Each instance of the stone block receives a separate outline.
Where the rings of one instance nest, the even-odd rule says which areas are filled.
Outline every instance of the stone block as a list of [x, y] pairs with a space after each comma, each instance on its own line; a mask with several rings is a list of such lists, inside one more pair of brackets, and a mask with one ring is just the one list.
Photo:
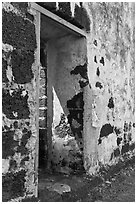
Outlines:
[[8, 117], [6, 118], [13, 119], [25, 119], [29, 118], [29, 113], [30, 115], [27, 99], [28, 101], [28, 97], [27, 93], [24, 97], [22, 94], [23, 89], [22, 91], [22, 89], [14, 90], [13, 95], [12, 93], [12, 97], [10, 94], [8, 90], [4, 90], [3, 88], [2, 98], [3, 96], [2, 105], [2, 109], [3, 113]]
[[31, 68], [34, 61], [34, 53], [31, 51], [27, 51], [19, 49], [15, 50], [14, 50], [11, 55], [11, 60], [12, 70], [14, 78], [14, 80], [16, 83], [21, 84], [29, 83], [33, 77], [32, 69]]
[[3, 18], [2, 21], [2, 37], [3, 43], [12, 45], [12, 46], [16, 48], [20, 48], [24, 47], [26, 50], [30, 50], [34, 51], [36, 48], [36, 38], [35, 29], [35, 25], [28, 20], [23, 18], [24, 17], [18, 16], [12, 12], [7, 12], [3, 10], [2, 13]]

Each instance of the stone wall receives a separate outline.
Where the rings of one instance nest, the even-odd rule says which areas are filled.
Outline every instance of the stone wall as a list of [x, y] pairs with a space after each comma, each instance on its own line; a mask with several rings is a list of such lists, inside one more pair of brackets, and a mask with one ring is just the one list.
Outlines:
[[135, 38], [134, 34], [135, 34], [135, 7], [134, 3], [100, 3], [85, 3], [91, 23], [91, 34], [89, 34], [87, 38], [88, 60], [88, 72], [89, 82], [91, 85], [91, 89], [87, 87], [84, 94], [85, 105], [84, 118], [85, 164], [86, 169], [92, 174], [98, 171], [100, 165], [110, 165], [117, 162], [119, 158], [123, 156], [123, 154], [128, 153], [130, 154], [134, 148], [134, 138], [135, 120], [134, 116], [135, 110], [135, 91], [134, 93], [135, 85], [135, 58], [134, 54]]
[[2, 116], [3, 120], [2, 125], [2, 171], [3, 175], [2, 179], [3, 201], [19, 201], [22, 197], [36, 195], [37, 185], [37, 178], [35, 166], [35, 156], [36, 152], [35, 148], [38, 134], [36, 126], [37, 120], [36, 118], [38, 113], [36, 108], [37, 94], [37, 88], [36, 84], [38, 73], [38, 67], [36, 63], [37, 58], [36, 53], [37, 44], [36, 39], [36, 31], [35, 23], [36, 13], [29, 12], [28, 3], [8, 3], [6, 2], [2, 4], [2, 13], [3, 17], [2, 26], [2, 42], [3, 40], [2, 49], [2, 110], [3, 114]]

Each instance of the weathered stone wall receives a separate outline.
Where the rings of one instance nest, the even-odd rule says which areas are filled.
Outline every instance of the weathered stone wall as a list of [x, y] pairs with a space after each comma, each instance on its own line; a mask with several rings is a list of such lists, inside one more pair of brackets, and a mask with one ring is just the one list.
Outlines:
[[38, 73], [38, 67], [36, 63], [36, 50], [37, 46], [36, 37], [36, 29], [35, 25], [36, 21], [36, 13], [29, 12], [28, 3], [8, 3], [6, 2], [2, 4], [2, 13], [3, 17], [2, 26], [2, 42], [3, 40], [2, 49], [2, 104], [3, 117], [2, 130], [2, 170], [3, 176], [2, 180], [3, 192], [3, 201], [17, 201], [26, 196], [36, 195], [37, 183], [37, 179], [35, 166], [36, 142], [38, 134], [37, 133], [36, 123], [37, 111], [36, 107], [37, 93], [37, 88], [36, 84]]
[[135, 32], [135, 27], [134, 23], [135, 12], [134, 3], [105, 3], [85, 3], [91, 23], [90, 33], [87, 38], [88, 60], [88, 72], [89, 82], [91, 85], [91, 90], [89, 87], [85, 88], [84, 99], [85, 104], [84, 117], [84, 142], [85, 168], [91, 173], [95, 173], [100, 165], [111, 164], [117, 162], [118, 158], [124, 154], [133, 150], [134, 148], [134, 133], [135, 123], [134, 119], [135, 107], [135, 97], [134, 93], [135, 83], [134, 72], [135, 64], [134, 62], [135, 58], [134, 54]]

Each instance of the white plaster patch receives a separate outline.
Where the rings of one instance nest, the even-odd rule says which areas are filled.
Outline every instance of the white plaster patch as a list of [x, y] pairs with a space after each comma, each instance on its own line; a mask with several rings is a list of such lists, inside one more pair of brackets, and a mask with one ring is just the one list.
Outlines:
[[70, 2], [71, 9], [72, 17], [74, 17], [75, 4], [77, 3], [74, 2]]
[[[22, 136], [22, 130], [18, 129], [15, 131], [14, 138], [14, 140], [18, 141], [19, 140], [21, 140]], [[22, 141], [20, 141], [20, 142], [21, 142]], [[19, 143], [19, 145], [20, 145], [20, 144]]]
[[15, 91], [11, 89], [10, 88], [9, 92], [12, 97], [12, 93]]
[[27, 95], [27, 91], [25, 90], [23, 90], [21, 96], [25, 97]]
[[59, 10], [59, 2], [56, 2], [56, 9]]
[[20, 163], [22, 158], [21, 155], [21, 153], [19, 152], [15, 152], [14, 156], [13, 157], [13, 158], [16, 162], [18, 167], [20, 167]]
[[102, 141], [100, 145], [98, 145], [98, 157], [99, 161], [103, 164], [105, 164], [109, 163], [111, 155], [111, 154], [117, 146], [117, 139], [116, 135], [112, 133], [112, 135], [111, 133], [108, 137], [102, 138]]
[[12, 12], [19, 16], [23, 16], [23, 14], [15, 7], [10, 3], [8, 2], [2, 2], [2, 7], [5, 11], [10, 12]]
[[11, 81], [12, 83], [12, 79], [14, 79], [14, 77], [12, 72], [12, 68], [9, 66], [7, 66], [7, 70], [6, 71], [7, 77], [10, 83]]
[[41, 96], [40, 95], [39, 99], [46, 99], [48, 97], [45, 95]]
[[13, 116], [17, 118], [18, 117], [18, 113], [13, 111], [12, 114], [15, 115]]
[[28, 151], [32, 151], [34, 148], [35, 150], [36, 138], [32, 136], [31, 136], [26, 145], [26, 148], [30, 150]]
[[10, 127], [11, 123], [11, 120], [8, 119], [4, 113], [2, 113], [2, 126], [6, 125], [6, 126]]
[[47, 110], [47, 107], [39, 107], [39, 110]]
[[9, 168], [9, 159], [2, 159], [2, 174], [6, 174], [8, 172]]
[[14, 47], [13, 49], [13, 45], [12, 47], [11, 45], [2, 43], [2, 50], [4, 50], [6, 52], [13, 51]]

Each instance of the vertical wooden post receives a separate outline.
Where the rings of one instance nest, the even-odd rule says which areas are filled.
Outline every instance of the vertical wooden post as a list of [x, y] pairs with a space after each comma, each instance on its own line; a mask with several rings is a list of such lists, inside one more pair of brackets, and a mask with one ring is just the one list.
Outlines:
[[41, 18], [41, 13], [38, 11], [36, 11], [35, 26], [36, 24], [36, 35], [37, 47], [35, 55], [36, 65], [37, 69], [36, 70], [36, 113], [37, 111], [36, 118], [36, 122], [37, 136], [35, 149], [36, 153], [35, 158], [35, 183], [36, 187], [35, 196], [38, 197], [38, 176], [39, 154], [39, 94], [40, 78], [40, 34]]

